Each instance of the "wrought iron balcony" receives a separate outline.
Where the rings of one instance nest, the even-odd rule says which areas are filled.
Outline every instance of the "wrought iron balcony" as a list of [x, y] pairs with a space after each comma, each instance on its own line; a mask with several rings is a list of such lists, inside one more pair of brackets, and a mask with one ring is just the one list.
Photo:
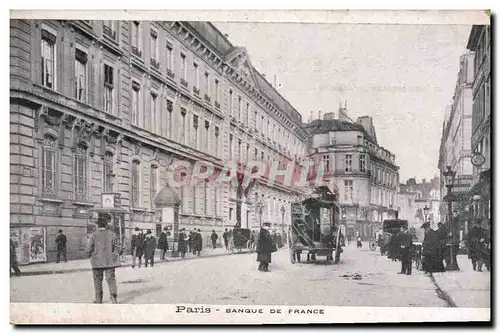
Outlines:
[[200, 95], [200, 89], [195, 86], [194, 85], [193, 90], [194, 94], [199, 95]]
[[159, 70], [160, 68], [160, 64], [157, 60], [152, 58], [151, 60], [150, 58], [151, 65], [154, 69]]
[[220, 103], [216, 101], [214, 103], [216, 108], [219, 109], [220, 109]]
[[103, 34], [113, 40], [117, 39], [116, 38], [116, 32], [112, 30], [112, 28], [105, 25], [103, 25]]
[[181, 78], [180, 81], [181, 85], [187, 88], [188, 86], [188, 82], [183, 78]]
[[211, 100], [211, 98], [206, 94], [204, 95], [205, 101], [210, 102]]
[[172, 79], [176, 78], [175, 77], [175, 74], [173, 73], [171, 69], [167, 69], [167, 76], [171, 78]]
[[137, 48], [138, 47], [133, 46], [132, 49], [132, 54], [137, 57], [140, 58], [142, 58], [142, 51]]

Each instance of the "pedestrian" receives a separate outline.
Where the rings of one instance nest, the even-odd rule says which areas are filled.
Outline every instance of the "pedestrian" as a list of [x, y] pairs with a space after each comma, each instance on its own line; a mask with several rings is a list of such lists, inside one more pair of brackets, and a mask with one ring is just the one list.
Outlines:
[[228, 241], [228, 237], [229, 233], [227, 228], [226, 228], [223, 234], [224, 245], [225, 245], [226, 250], [230, 251], [229, 250]]
[[467, 236], [467, 242], [468, 256], [472, 262], [473, 270], [481, 272], [485, 257], [483, 253], [486, 251], [485, 243], [486, 237], [486, 231], [481, 226], [481, 222], [478, 218], [474, 223], [473, 227]]
[[234, 233], [232, 229], [230, 229], [228, 233], [228, 249], [231, 253], [233, 251], [234, 247]]
[[166, 259], [166, 253], [168, 249], [168, 242], [167, 238], [169, 234], [168, 227], [165, 227], [161, 233], [158, 239], [158, 249], [161, 251], [160, 256], [160, 260], [169, 262]]
[[350, 245], [352, 241], [352, 236], [353, 235], [349, 234], [348, 233], [347, 238], [348, 245]]
[[157, 244], [156, 239], [153, 235], [151, 230], [149, 229], [148, 229], [145, 236], [145, 240], [144, 244], [145, 246], [145, 267], [148, 267], [148, 264], [150, 264], [152, 268], [154, 265], [154, 259], [155, 251]]
[[178, 246], [178, 252], [179, 252], [182, 259], [184, 260], [187, 249], [187, 245], [188, 237], [186, 233], [185, 228], [182, 228], [179, 234], [178, 239], [179, 237]]
[[201, 232], [201, 228], [200, 230], [199, 228], [194, 237], [194, 241], [195, 253], [199, 256], [201, 256], [201, 252], [203, 247], [203, 238]]
[[439, 253], [441, 261], [445, 260], [447, 264], [449, 261], [448, 257], [449, 253], [448, 251], [447, 253], [448, 234], [448, 230], [446, 226], [440, 222], [438, 222], [438, 227], [437, 234], [439, 241], [440, 246], [439, 251]]
[[400, 251], [401, 257], [400, 255], [402, 267], [400, 274], [412, 275], [412, 266], [413, 244], [413, 237], [409, 232], [407, 227], [402, 227], [401, 230], [400, 241], [400, 245], [401, 249]]
[[357, 238], [357, 248], [362, 248], [362, 240], [361, 236], [358, 235]]
[[91, 260], [95, 293], [95, 299], [94, 303], [102, 303], [103, 295], [103, 278], [105, 274], [109, 290], [112, 303], [117, 303], [117, 286], [115, 274], [115, 268], [120, 266], [120, 262], [119, 257], [122, 252], [122, 249], [116, 234], [111, 231], [107, 228], [107, 220], [101, 217], [97, 222], [97, 230], [93, 232], [89, 240], [86, 251], [87, 255]]
[[66, 261], [67, 263], [67, 252], [66, 248], [67, 238], [63, 233], [63, 232], [60, 228], [58, 231], [58, 235], [55, 240], [56, 245], [57, 249], [56, 263], [60, 263], [61, 254], [65, 263]]
[[211, 235], [211, 240], [213, 248], [214, 249], [218, 248], [217, 247], [217, 242], [218, 236], [214, 229]]
[[11, 238], [10, 240], [10, 268], [14, 270], [14, 274], [17, 276], [21, 276], [22, 274], [18, 266], [18, 264], [16, 252], [16, 247]]
[[271, 254], [277, 251], [276, 246], [272, 239], [271, 235], [269, 231], [271, 225], [268, 221], [262, 225], [260, 230], [259, 241], [257, 247], [257, 260], [259, 263], [258, 271], [269, 272], [269, 263], [271, 263]]
[[144, 251], [144, 237], [142, 231], [137, 227], [136, 226], [134, 234], [132, 236], [131, 242], [132, 264], [132, 268], [135, 268], [136, 263], [136, 259], [138, 259], [138, 264], [139, 268], [141, 267], [142, 263], [142, 258]]
[[196, 249], [195, 244], [196, 246], [197, 233], [196, 229], [192, 229], [194, 230], [189, 234], [189, 252], [192, 252], [194, 256], [195, 254], [196, 256]]
[[444, 272], [445, 270], [440, 252], [441, 247], [437, 232], [431, 229], [429, 221], [420, 226], [425, 230], [425, 235], [422, 246], [423, 248], [423, 257], [422, 266], [425, 274], [430, 274], [434, 272]]

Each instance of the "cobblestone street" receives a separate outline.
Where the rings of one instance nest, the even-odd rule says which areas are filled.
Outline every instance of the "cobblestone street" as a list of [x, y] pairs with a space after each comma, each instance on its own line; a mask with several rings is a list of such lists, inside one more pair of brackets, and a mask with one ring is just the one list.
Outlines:
[[[340, 265], [330, 265], [309, 263], [291, 264], [288, 258], [288, 249], [283, 249], [274, 255], [270, 273], [257, 272], [256, 254], [238, 254], [159, 264], [153, 268], [117, 268], [117, 276], [120, 303], [155, 303], [232, 304], [356, 306], [369, 306], [388, 307], [393, 306], [444, 307], [448, 304], [438, 297], [435, 286], [430, 278], [417, 271], [411, 276], [397, 274], [401, 265], [366, 249], [359, 250], [346, 246]], [[91, 271], [62, 274], [19, 277], [11, 279], [11, 302], [45, 302], [88, 303], [94, 300]], [[109, 303], [109, 296], [104, 299]]]

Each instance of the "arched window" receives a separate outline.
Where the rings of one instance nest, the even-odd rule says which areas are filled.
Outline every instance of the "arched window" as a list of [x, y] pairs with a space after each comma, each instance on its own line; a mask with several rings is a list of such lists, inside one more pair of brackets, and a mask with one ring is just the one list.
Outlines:
[[74, 155], [74, 189], [75, 199], [80, 200], [86, 200], [88, 193], [88, 182], [87, 149], [86, 145], [82, 143], [77, 146]]
[[110, 152], [106, 152], [103, 163], [103, 178], [104, 192], [113, 192], [114, 175], [113, 170], [113, 154]]
[[55, 139], [47, 135], [44, 139], [42, 150], [42, 191], [44, 196], [56, 196], [56, 154], [57, 144]]
[[132, 162], [131, 173], [131, 207], [136, 208], [140, 207], [140, 203], [139, 182], [139, 173], [140, 165], [139, 161], [135, 160]]

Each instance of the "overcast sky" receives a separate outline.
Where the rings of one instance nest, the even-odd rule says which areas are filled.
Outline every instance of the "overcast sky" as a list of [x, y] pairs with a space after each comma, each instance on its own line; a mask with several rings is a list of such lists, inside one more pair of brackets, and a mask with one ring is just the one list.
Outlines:
[[234, 45], [246, 47], [253, 66], [261, 73], [265, 73], [269, 81], [276, 75], [280, 93], [302, 114], [304, 123], [308, 121], [311, 111], [337, 111], [340, 101], [347, 101], [348, 115], [355, 120], [358, 116], [368, 115], [373, 117], [379, 144], [395, 154], [397, 163], [400, 167], [400, 182], [412, 177], [429, 179], [438, 174], [437, 165], [442, 125], [446, 106], [452, 99], [458, 72], [460, 54], [467, 52], [466, 45], [471, 26], [433, 25], [420, 26], [412, 25], [310, 24], [256, 23], [214, 23], [222, 32], [229, 35], [229, 39]]

